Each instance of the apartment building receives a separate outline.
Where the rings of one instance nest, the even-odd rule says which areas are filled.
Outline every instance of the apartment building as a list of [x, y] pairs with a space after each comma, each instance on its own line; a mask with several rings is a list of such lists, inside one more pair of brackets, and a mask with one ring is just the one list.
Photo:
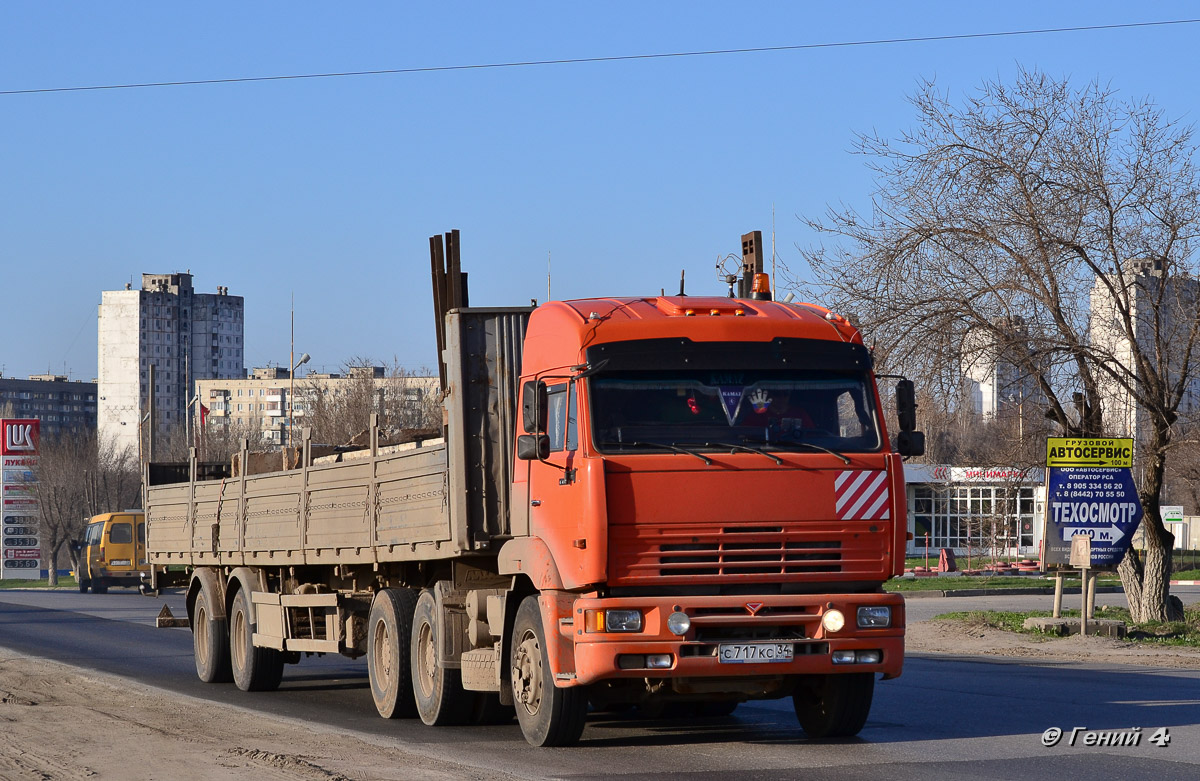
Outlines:
[[[118, 446], [141, 454], [143, 423], [153, 393], [157, 431], [166, 431], [185, 422], [190, 399], [188, 392], [197, 380], [217, 378], [244, 378], [244, 299], [240, 296], [230, 296], [227, 287], [218, 287], [215, 294], [195, 293], [191, 273], [143, 274], [140, 290], [127, 283], [124, 290], [104, 291], [99, 309], [97, 415], [100, 436], [113, 438]], [[150, 387], [151, 366], [154, 374], [154, 388]]]
[[377, 410], [390, 402], [419, 406], [438, 390], [438, 377], [388, 377], [383, 366], [352, 367], [346, 374], [311, 372], [293, 379], [287, 369], [278, 367], [256, 368], [245, 379], [208, 379], [196, 381], [196, 394], [203, 408], [193, 412], [197, 419], [202, 413], [205, 426], [233, 427], [257, 437], [265, 444], [286, 445], [289, 420], [294, 427], [294, 441], [299, 441], [299, 429], [309, 423], [317, 397], [329, 398], [348, 393], [367, 379], [374, 387], [374, 405]]
[[93, 431], [97, 424], [97, 382], [71, 381], [65, 375], [30, 375], [28, 379], [0, 378], [0, 417], [38, 419], [40, 424], [42, 435], [51, 438], [62, 433]]

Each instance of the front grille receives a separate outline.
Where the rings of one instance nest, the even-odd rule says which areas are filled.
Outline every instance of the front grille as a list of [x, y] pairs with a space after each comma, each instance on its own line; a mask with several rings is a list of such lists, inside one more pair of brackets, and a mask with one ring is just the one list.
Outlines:
[[611, 546], [610, 581], [613, 585], [643, 582], [716, 582], [734, 579], [767, 581], [789, 576], [824, 576], [829, 580], [866, 579], [885, 577], [887, 536], [880, 533], [846, 535], [844, 527], [830, 528], [825, 524], [806, 524], [802, 526], [736, 526], [724, 524], [701, 529], [678, 526], [652, 528], [637, 526], [614, 526]]
[[812, 572], [840, 572], [841, 555], [837, 550], [842, 545], [836, 541], [791, 542], [770, 540], [750, 543], [728, 542], [665, 544], [658, 545], [660, 570], [665, 574], [684, 576], [716, 574], [782, 574]]

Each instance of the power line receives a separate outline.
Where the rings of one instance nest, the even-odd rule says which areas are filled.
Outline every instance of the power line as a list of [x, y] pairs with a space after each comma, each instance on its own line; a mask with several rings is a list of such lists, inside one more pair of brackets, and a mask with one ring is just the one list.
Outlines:
[[116, 84], [6, 90], [0, 90], [0, 96], [13, 95], [187, 86], [389, 75], [594, 63], [793, 51], [834, 48], [1024, 36], [1046, 34], [1126, 29], [1180, 25], [1198, 23], [1200, 18], [1159, 21], [958, 34], [773, 46], [575, 58], [488, 63], [283, 75]]

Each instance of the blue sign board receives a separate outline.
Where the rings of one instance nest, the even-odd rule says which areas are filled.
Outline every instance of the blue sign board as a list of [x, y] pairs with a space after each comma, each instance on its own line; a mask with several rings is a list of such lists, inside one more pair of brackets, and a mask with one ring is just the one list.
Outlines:
[[1044, 541], [1044, 564], [1068, 564], [1072, 538], [1082, 534], [1091, 538], [1091, 559], [1093, 568], [1113, 568], [1120, 562], [1131, 543], [1133, 535], [1142, 518], [1143, 512], [1130, 467], [1049, 467], [1048, 472], [1046, 518]]

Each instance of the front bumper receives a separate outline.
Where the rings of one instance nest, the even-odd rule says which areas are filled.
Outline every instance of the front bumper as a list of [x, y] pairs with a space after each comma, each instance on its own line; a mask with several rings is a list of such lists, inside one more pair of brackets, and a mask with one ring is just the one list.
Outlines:
[[[565, 685], [584, 685], [603, 680], [626, 678], [721, 678], [863, 672], [880, 673], [886, 678], [895, 678], [902, 672], [905, 617], [903, 597], [893, 594], [746, 596], [578, 599], [573, 603], [572, 620], [559, 622], [562, 635], [569, 633], [574, 645], [574, 677], [558, 676]], [[718, 659], [718, 646], [731, 643], [791, 643], [794, 657], [789, 661], [726, 663]], [[642, 632], [587, 632], [585, 625], [585, 611], [616, 608], [639, 609], [643, 615]], [[890, 606], [892, 621], [887, 628], [859, 629], [854, 622], [858, 606]], [[833, 663], [836, 651], [879, 651], [879, 662]], [[673, 635], [665, 623], [672, 612], [685, 612], [691, 620], [691, 628], [682, 636]], [[836, 608], [846, 616], [846, 626], [838, 632], [828, 632], [821, 626], [823, 613]], [[638, 656], [670, 655], [669, 667], [636, 666]]]

